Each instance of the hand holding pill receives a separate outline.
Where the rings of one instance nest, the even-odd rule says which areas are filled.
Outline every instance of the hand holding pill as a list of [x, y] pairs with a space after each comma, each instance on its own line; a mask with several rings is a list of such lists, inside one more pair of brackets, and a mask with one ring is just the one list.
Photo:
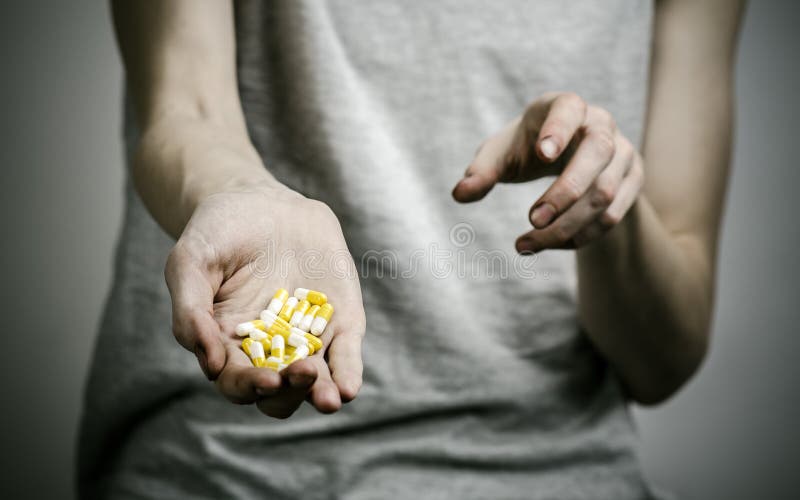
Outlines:
[[225, 397], [238, 404], [255, 403], [264, 414], [279, 418], [289, 417], [305, 399], [321, 412], [333, 412], [355, 397], [361, 384], [361, 342], [364, 332], [365, 320], [357, 273], [351, 259], [352, 273], [333, 273], [324, 267], [310, 279], [299, 257], [309, 249], [324, 255], [343, 255], [347, 248], [336, 216], [324, 205], [286, 189], [276, 192], [248, 192], [213, 195], [198, 206], [169, 257], [165, 272], [173, 304], [173, 330], [178, 342], [196, 355], [203, 371]]

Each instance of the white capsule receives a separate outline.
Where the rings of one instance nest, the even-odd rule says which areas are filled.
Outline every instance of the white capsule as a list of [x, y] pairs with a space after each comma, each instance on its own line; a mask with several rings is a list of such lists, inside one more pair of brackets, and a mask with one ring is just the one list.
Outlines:
[[308, 342], [307, 338], [305, 336], [305, 332], [297, 328], [292, 328], [286, 342], [293, 347], [307, 346]]

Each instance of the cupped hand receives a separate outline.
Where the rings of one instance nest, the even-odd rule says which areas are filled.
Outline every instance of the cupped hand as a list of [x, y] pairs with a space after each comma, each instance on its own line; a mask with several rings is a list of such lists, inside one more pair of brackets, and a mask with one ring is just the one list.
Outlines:
[[520, 236], [515, 243], [519, 252], [536, 252], [546, 249], [560, 249], [581, 247], [598, 238], [619, 223], [635, 202], [644, 182], [642, 159], [630, 142], [619, 131], [611, 114], [604, 109], [587, 104], [577, 95], [570, 93], [549, 93], [534, 101], [522, 115], [483, 143], [465, 174], [453, 190], [453, 197], [462, 203], [480, 200], [499, 182], [519, 183], [553, 175], [559, 176], [540, 198], [534, 202], [529, 212], [529, 219], [534, 229]]
[[[172, 300], [174, 335], [180, 344], [195, 354], [204, 373], [230, 401], [242, 404], [255, 403], [264, 414], [279, 418], [289, 417], [305, 399], [323, 413], [333, 412], [355, 397], [360, 387], [362, 374], [361, 343], [365, 328], [365, 317], [357, 273], [336, 217], [327, 206], [284, 188], [213, 194], [198, 205], [167, 260], [165, 274]], [[322, 338], [326, 348], [304, 360], [297, 361], [278, 373], [266, 368], [256, 368], [240, 347], [240, 339], [233, 333], [236, 324], [257, 318], [277, 289], [285, 288], [291, 292], [297, 286], [325, 291], [335, 308], [333, 317]]]

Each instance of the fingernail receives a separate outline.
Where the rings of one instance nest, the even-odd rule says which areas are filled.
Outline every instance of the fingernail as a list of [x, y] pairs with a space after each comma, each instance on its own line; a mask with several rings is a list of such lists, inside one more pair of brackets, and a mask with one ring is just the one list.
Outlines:
[[555, 213], [555, 209], [548, 203], [543, 203], [534, 208], [530, 218], [531, 222], [535, 228], [540, 229], [546, 227], [551, 221]]
[[541, 140], [540, 145], [540, 149], [544, 156], [548, 159], [555, 159], [557, 154], [557, 145], [554, 140], [548, 137]]
[[535, 243], [532, 239], [524, 238], [518, 241], [516, 246], [517, 250], [520, 254], [527, 255], [534, 254], [536, 250], [535, 247]]

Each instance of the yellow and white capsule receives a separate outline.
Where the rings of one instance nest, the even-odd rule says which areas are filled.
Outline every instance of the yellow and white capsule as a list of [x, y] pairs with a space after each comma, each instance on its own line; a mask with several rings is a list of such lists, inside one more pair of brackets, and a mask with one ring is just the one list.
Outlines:
[[250, 356], [250, 347], [254, 340], [248, 337], [244, 339], [243, 339], [241, 343], [241, 346], [244, 352], [249, 356]]
[[309, 332], [313, 320], [320, 308], [320, 305], [312, 305], [308, 310], [303, 318], [296, 327], [305, 332]]
[[296, 348], [302, 346], [307, 345], [308, 341], [305, 336], [307, 334], [301, 330], [297, 328], [292, 328], [288, 337], [286, 340], [289, 345]]
[[264, 324], [260, 320], [256, 320], [238, 324], [235, 328], [235, 332], [237, 336], [241, 337], [245, 337], [249, 336], [252, 331], [258, 328]]
[[310, 304], [308, 300], [301, 300], [296, 307], [289, 322], [292, 327], [297, 327], [303, 318], [310, 307]]
[[275, 294], [269, 303], [266, 309], [276, 315], [279, 313], [289, 297], [288, 291], [282, 288], [277, 290]]
[[259, 341], [266, 338], [270, 336], [269, 334], [264, 331], [256, 328], [252, 328], [254, 329], [250, 331], [249, 338], [250, 338], [256, 341]]
[[296, 348], [288, 359], [286, 363], [288, 365], [298, 360], [307, 358], [309, 356], [310, 350], [308, 345], [304, 345]]
[[317, 291], [304, 288], [296, 288], [294, 291], [294, 296], [300, 300], [307, 300], [313, 305], [324, 305], [327, 301], [327, 297], [324, 293]]
[[278, 358], [273, 356], [266, 359], [265, 364], [266, 367], [271, 369], [275, 371], [280, 371], [284, 366], [282, 358]]
[[285, 341], [283, 337], [279, 335], [275, 335], [271, 340], [271, 356], [283, 360], [285, 353]]
[[299, 300], [295, 297], [289, 297], [283, 306], [277, 316], [287, 322], [291, 319], [294, 310], [298, 304]]
[[305, 333], [304, 336], [308, 340], [309, 346], [313, 348], [312, 355], [314, 351], [315, 352], [319, 351], [323, 348], [323, 344], [321, 340], [315, 336], [309, 333]]
[[333, 306], [329, 303], [324, 303], [317, 312], [310, 326], [310, 333], [316, 336], [321, 335], [329, 322], [334, 311]]
[[271, 338], [268, 336], [264, 337], [264, 338], [257, 340], [263, 347], [263, 348], [266, 354], [267, 353], [271, 352]]
[[268, 310], [262, 310], [260, 317], [265, 331], [269, 334], [274, 336], [284, 331], [286, 336], [291, 328], [288, 322], [279, 317], [274, 313]]
[[265, 366], [266, 362], [265, 352], [263, 346], [260, 342], [256, 341], [251, 341], [249, 344], [249, 355], [253, 363], [257, 367], [261, 367]]

